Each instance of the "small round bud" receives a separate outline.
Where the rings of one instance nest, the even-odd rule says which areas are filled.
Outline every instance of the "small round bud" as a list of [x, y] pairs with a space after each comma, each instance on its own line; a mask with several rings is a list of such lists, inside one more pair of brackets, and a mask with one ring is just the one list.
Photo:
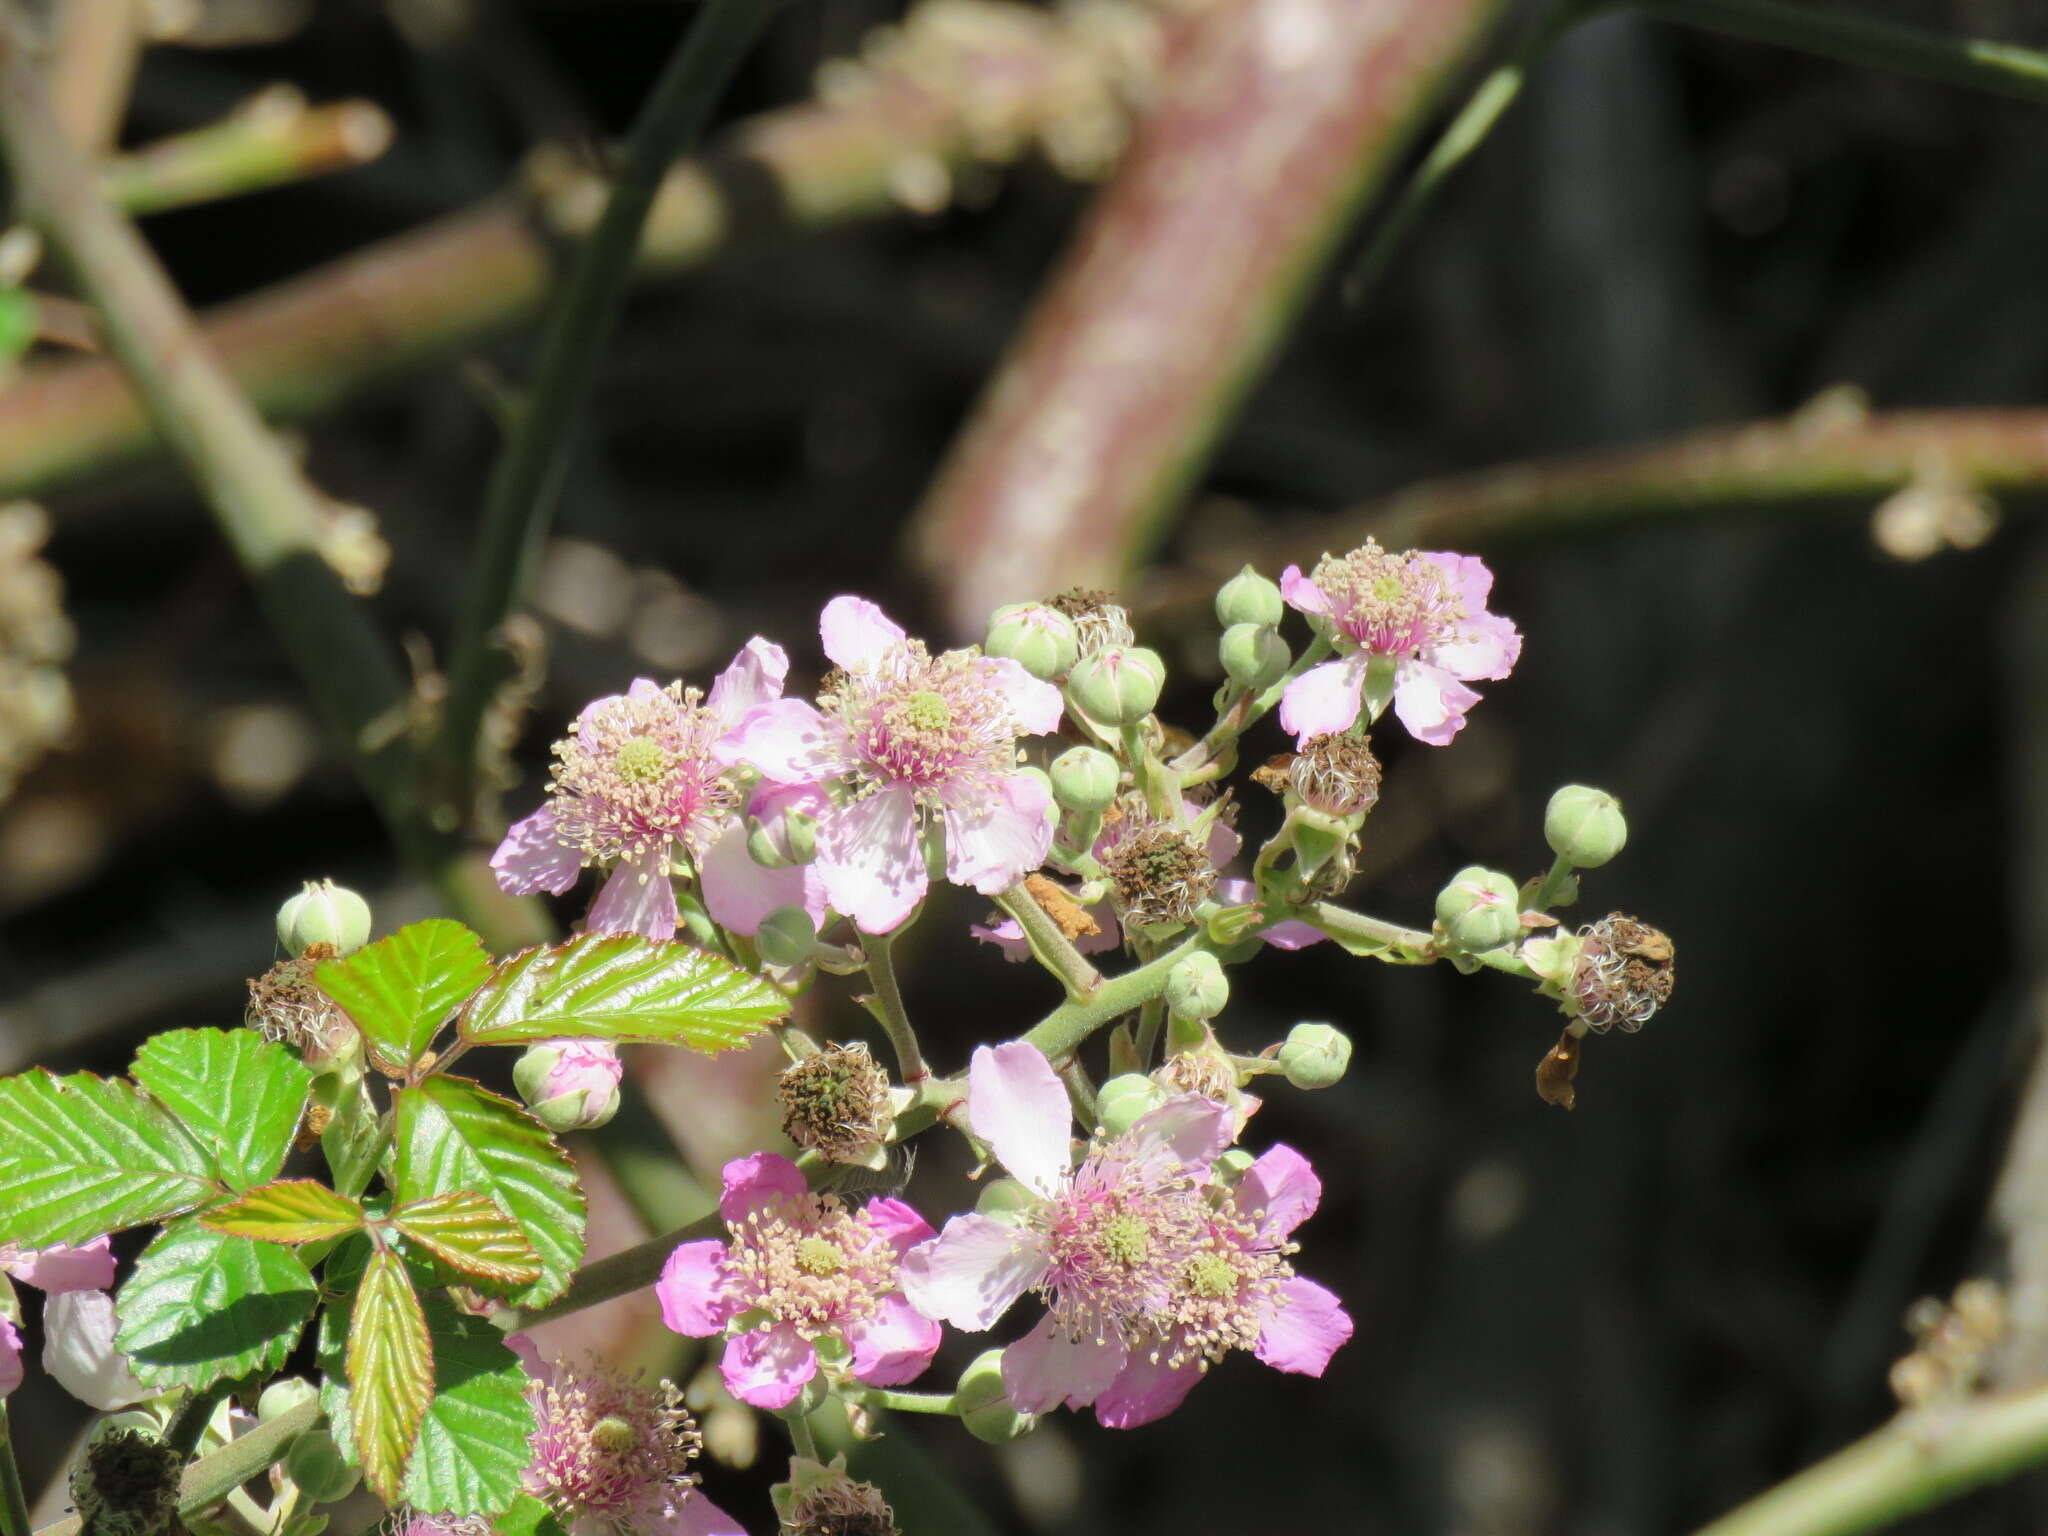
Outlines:
[[301, 955], [314, 943], [331, 945], [337, 955], [347, 955], [363, 947], [368, 940], [372, 921], [369, 906], [359, 894], [330, 880], [304, 883], [302, 891], [284, 902], [277, 915], [277, 931], [280, 942], [291, 955]]
[[1219, 589], [1216, 600], [1216, 611], [1219, 622], [1226, 626], [1254, 625], [1270, 629], [1280, 625], [1285, 612], [1282, 594], [1277, 584], [1257, 572], [1249, 563], [1231, 578]]
[[763, 962], [778, 967], [795, 967], [809, 963], [815, 949], [816, 929], [807, 911], [801, 906], [789, 905], [775, 909], [762, 920], [754, 936], [754, 941]]
[[816, 853], [816, 818], [792, 806], [771, 803], [767, 808], [749, 811], [747, 842], [749, 854], [755, 863], [767, 868], [781, 868], [812, 863]]
[[1299, 1089], [1312, 1090], [1332, 1087], [1344, 1077], [1352, 1052], [1352, 1043], [1344, 1033], [1327, 1024], [1303, 1022], [1294, 1026], [1277, 1054], [1277, 1060], [1288, 1082]]
[[1166, 1099], [1165, 1091], [1149, 1077], [1140, 1073], [1125, 1073], [1111, 1078], [1102, 1085], [1097, 1097], [1097, 1120], [1102, 1131], [1109, 1136], [1121, 1135], [1146, 1114], [1162, 1105]]
[[1519, 888], [1511, 876], [1476, 865], [1463, 868], [1439, 894], [1435, 906], [1436, 919], [1453, 945], [1470, 953], [1479, 953], [1505, 945], [1520, 934]]
[[270, 1422], [294, 1408], [317, 1398], [319, 1389], [302, 1378], [292, 1377], [273, 1382], [264, 1389], [258, 1400], [257, 1415], [260, 1422]]
[[984, 646], [986, 654], [1015, 660], [1036, 678], [1049, 681], [1062, 677], [1072, 668], [1081, 650], [1076, 625], [1070, 617], [1042, 603], [1018, 603], [999, 608], [993, 615]]
[[1212, 1170], [1218, 1179], [1226, 1184], [1235, 1184], [1256, 1162], [1256, 1156], [1245, 1148], [1233, 1147], [1218, 1156], [1212, 1166]]
[[955, 1400], [962, 1423], [977, 1438], [990, 1444], [1001, 1444], [1019, 1438], [1036, 1427], [1036, 1416], [1021, 1413], [1011, 1405], [1001, 1370], [1003, 1349], [991, 1349], [976, 1357], [962, 1374], [956, 1387]]
[[617, 1112], [623, 1067], [614, 1048], [600, 1043], [574, 1040], [542, 1043], [529, 1048], [514, 1066], [513, 1078], [521, 1097], [538, 1119], [557, 1133], [596, 1128], [609, 1122]]
[[1092, 718], [1110, 724], [1133, 724], [1147, 716], [1158, 703], [1165, 676], [1165, 665], [1156, 652], [1141, 646], [1108, 648], [1088, 655], [1076, 664], [1068, 679], [1070, 699]]
[[1223, 966], [1213, 954], [1197, 951], [1178, 962], [1169, 972], [1164, 986], [1164, 998], [1171, 1014], [1177, 1018], [1206, 1021], [1221, 1013], [1229, 999], [1230, 987]]
[[850, 1163], [866, 1158], [885, 1143], [894, 1125], [888, 1076], [862, 1043], [829, 1046], [785, 1068], [778, 1081], [783, 1129], [794, 1143], [833, 1162]]
[[981, 1214], [1002, 1218], [1033, 1207], [1041, 1202], [1041, 1196], [1019, 1181], [1007, 1178], [998, 1178], [984, 1185], [976, 1201], [976, 1211]]
[[1556, 855], [1578, 868], [1596, 868], [1605, 864], [1622, 851], [1627, 839], [1627, 826], [1617, 799], [1603, 791], [1582, 785], [1567, 785], [1553, 793], [1546, 811], [1544, 830], [1546, 841]]
[[1120, 769], [1115, 759], [1099, 749], [1084, 745], [1070, 748], [1052, 761], [1049, 774], [1055, 798], [1062, 808], [1085, 814], [1099, 813], [1114, 803], [1120, 787]]
[[286, 1474], [310, 1504], [334, 1503], [348, 1496], [360, 1483], [360, 1470], [344, 1460], [333, 1438], [326, 1430], [316, 1428], [303, 1433], [294, 1439], [284, 1458]]
[[1257, 690], [1268, 687], [1284, 675], [1293, 658], [1287, 643], [1274, 629], [1249, 623], [1233, 625], [1225, 631], [1219, 644], [1219, 656], [1226, 674], [1245, 688]]

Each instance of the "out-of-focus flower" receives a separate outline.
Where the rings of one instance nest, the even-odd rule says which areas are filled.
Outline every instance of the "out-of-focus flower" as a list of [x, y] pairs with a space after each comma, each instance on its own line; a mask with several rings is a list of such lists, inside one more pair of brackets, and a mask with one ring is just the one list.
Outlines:
[[117, 1265], [107, 1236], [102, 1236], [78, 1247], [60, 1244], [33, 1251], [0, 1246], [0, 1269], [12, 1278], [54, 1295], [65, 1292], [88, 1290], [103, 1291], [112, 1285]]
[[1392, 706], [1409, 733], [1432, 745], [1447, 745], [1463, 726], [1466, 712], [1480, 697], [1466, 682], [1507, 677], [1519, 656], [1522, 638], [1509, 620], [1486, 610], [1493, 577], [1479, 557], [1440, 552], [1388, 553], [1371, 540], [1343, 557], [1325, 555], [1310, 577], [1289, 565], [1280, 584], [1289, 605], [1327, 624], [1340, 658], [1311, 668], [1288, 685], [1280, 706], [1280, 723], [1303, 744], [1314, 736], [1347, 731], [1358, 718], [1370, 663], [1377, 657], [1392, 661]]
[[870, 933], [888, 933], [909, 918], [927, 892], [926, 830], [943, 828], [946, 878], [992, 896], [1044, 862], [1050, 847], [1055, 814], [1045, 778], [1018, 768], [1017, 739], [1056, 730], [1062, 713], [1059, 691], [1011, 660], [957, 650], [933, 657], [870, 601], [842, 595], [825, 606], [820, 626], [824, 652], [837, 666], [817, 704], [786, 698], [756, 707], [716, 749], [722, 761], [754, 767], [771, 783], [813, 789], [844, 782], [852, 793], [842, 801], [819, 804], [814, 870], [830, 905]]
[[933, 1235], [930, 1227], [907, 1203], [879, 1197], [854, 1211], [835, 1195], [812, 1193], [796, 1165], [775, 1153], [760, 1153], [726, 1164], [720, 1209], [730, 1231], [729, 1241], [706, 1240], [682, 1244], [669, 1257], [656, 1288], [665, 1321], [674, 1331], [697, 1338], [730, 1333], [721, 1368], [732, 1395], [759, 1408], [778, 1410], [793, 1402], [819, 1369], [819, 1340], [829, 1337], [845, 1346], [847, 1375], [872, 1386], [895, 1386], [913, 1380], [927, 1368], [940, 1340], [940, 1328], [906, 1301], [897, 1270], [904, 1252]]
[[156, 1394], [137, 1380], [115, 1342], [118, 1326], [112, 1299], [104, 1290], [66, 1290], [50, 1297], [43, 1314], [45, 1337], [44, 1370], [70, 1394], [93, 1407], [109, 1413], [139, 1402]]

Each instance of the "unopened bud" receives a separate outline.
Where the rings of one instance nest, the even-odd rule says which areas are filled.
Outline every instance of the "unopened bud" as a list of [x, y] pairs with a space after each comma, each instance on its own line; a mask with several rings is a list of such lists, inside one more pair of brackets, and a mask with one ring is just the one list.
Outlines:
[[1125, 1073], [1111, 1078], [1102, 1085], [1097, 1097], [1097, 1121], [1103, 1133], [1111, 1137], [1123, 1134], [1144, 1115], [1161, 1106], [1166, 1100], [1165, 1091], [1149, 1077], [1140, 1073]]
[[1073, 666], [1080, 653], [1079, 637], [1073, 619], [1043, 603], [1018, 603], [999, 608], [992, 617], [984, 648], [986, 654], [1015, 660], [1036, 678], [1051, 681], [1064, 676]]
[[264, 1389], [258, 1400], [257, 1415], [260, 1422], [267, 1423], [318, 1397], [318, 1388], [302, 1378], [292, 1377], [273, 1382]]
[[287, 1451], [284, 1460], [285, 1472], [309, 1504], [335, 1503], [352, 1493], [360, 1481], [360, 1471], [343, 1458], [332, 1436], [325, 1429], [315, 1428], [296, 1437]]
[[1086, 814], [1100, 813], [1114, 803], [1120, 787], [1120, 770], [1115, 758], [1097, 748], [1083, 745], [1070, 748], [1051, 761], [1049, 775], [1055, 799], [1063, 809]]
[[1285, 674], [1293, 658], [1287, 643], [1273, 628], [1241, 622], [1226, 629], [1219, 644], [1219, 657], [1227, 675], [1242, 686], [1255, 690], [1267, 688]]
[[796, 967], [809, 963], [815, 951], [816, 930], [808, 912], [801, 906], [789, 905], [775, 909], [764, 918], [753, 938], [763, 962], [774, 967]]
[[539, 1120], [558, 1133], [597, 1128], [609, 1122], [617, 1112], [623, 1067], [615, 1049], [603, 1043], [571, 1040], [537, 1044], [529, 1048], [514, 1067], [513, 1078], [521, 1097]]
[[1281, 623], [1285, 611], [1282, 595], [1276, 583], [1258, 573], [1251, 565], [1247, 564], [1219, 589], [1216, 600], [1216, 611], [1219, 622], [1226, 626], [1254, 625], [1272, 629]]
[[1605, 864], [1621, 852], [1627, 841], [1627, 827], [1617, 798], [1603, 791], [1582, 785], [1566, 785], [1555, 792], [1548, 803], [1544, 825], [1545, 839], [1554, 853], [1577, 868], [1596, 868]]
[[1277, 1054], [1277, 1060], [1287, 1081], [1298, 1089], [1311, 1090], [1328, 1088], [1341, 1081], [1347, 1071], [1352, 1052], [1352, 1043], [1344, 1033], [1327, 1024], [1303, 1022], [1294, 1026]]
[[1077, 663], [1069, 677], [1068, 691], [1073, 701], [1092, 718], [1108, 724], [1133, 724], [1147, 716], [1158, 703], [1165, 677], [1165, 665], [1156, 652], [1141, 646], [1109, 648], [1090, 654]]
[[781, 868], [808, 864], [814, 860], [816, 852], [816, 818], [802, 810], [783, 803], [791, 796], [772, 793], [748, 812], [747, 850], [755, 863], [767, 868]]
[[1230, 992], [1229, 983], [1222, 964], [1213, 954], [1198, 950], [1176, 963], [1169, 972], [1164, 987], [1164, 997], [1171, 1015], [1177, 1018], [1204, 1021], [1216, 1017], [1227, 1004]]
[[1519, 888], [1511, 876], [1476, 865], [1463, 868], [1439, 894], [1435, 906], [1436, 917], [1453, 946], [1471, 953], [1480, 953], [1507, 944], [1520, 934]]
[[337, 955], [348, 955], [367, 944], [372, 924], [371, 912], [365, 900], [355, 892], [326, 879], [316, 882], [305, 882], [301, 892], [285, 901], [277, 913], [277, 934], [287, 952], [297, 957], [313, 944], [329, 944]]
[[1018, 1180], [1000, 1177], [984, 1185], [976, 1201], [976, 1213], [1002, 1218], [1031, 1209], [1042, 1202], [1042, 1197]]
[[1003, 1349], [992, 1349], [980, 1354], [963, 1372], [956, 1387], [955, 1403], [964, 1426], [977, 1438], [987, 1443], [1000, 1444], [1019, 1438], [1036, 1427], [1036, 1416], [1022, 1413], [1011, 1405], [1001, 1366]]

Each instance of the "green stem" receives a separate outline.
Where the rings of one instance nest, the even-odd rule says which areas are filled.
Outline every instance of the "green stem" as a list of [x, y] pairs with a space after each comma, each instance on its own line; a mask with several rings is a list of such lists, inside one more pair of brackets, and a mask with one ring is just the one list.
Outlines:
[[867, 963], [866, 968], [876, 990], [869, 1009], [882, 1025], [897, 1058], [900, 1078], [905, 1087], [916, 1088], [930, 1076], [904, 1006], [893, 962], [894, 935], [870, 934], [862, 931], [861, 944]]
[[1075, 947], [1021, 882], [994, 899], [996, 906], [1019, 923], [1034, 958], [1061, 982], [1070, 1001], [1085, 998], [1102, 982], [1101, 974]]
[[381, 154], [391, 141], [392, 126], [382, 109], [364, 100], [322, 107], [238, 112], [227, 120], [153, 143], [103, 162], [100, 182], [107, 198], [132, 216], [232, 197], [366, 163]]
[[7, 1536], [31, 1536], [30, 1516], [13, 1448], [6, 1403], [0, 1400], [0, 1532]]
[[862, 1394], [862, 1400], [868, 1406], [902, 1412], [944, 1415], [958, 1414], [958, 1406], [953, 1394], [902, 1392], [885, 1389], [871, 1389]]
[[814, 1461], [821, 1461], [816, 1437], [808, 1420], [808, 1414], [801, 1412], [793, 1412], [783, 1415], [796, 1454]]
[[494, 637], [523, 594], [570, 464], [574, 433], [604, 346], [612, 334], [647, 217], [670, 163], [695, 143], [735, 69], [785, 0], [706, 0], [637, 118], [600, 220], [576, 252], [571, 269], [543, 323], [532, 386], [487, 486], [477, 558], [452, 649], [446, 710], [436, 750], [445, 815], [459, 825], [468, 823], [477, 770], [477, 739], [493, 693], [503, 678]]
[[1067, 1090], [1077, 1123], [1091, 1131], [1100, 1124], [1097, 1089], [1077, 1057], [1070, 1057], [1061, 1069], [1059, 1074]]
[[1674, 22], [1813, 53], [1852, 63], [2048, 104], [2048, 53], [1997, 42], [1944, 36], [1836, 10], [1782, 3], [1778, 0], [1624, 0], [1638, 10]]
[[1384, 950], [1384, 958], [1397, 963], [1429, 963], [1438, 958], [1432, 934], [1398, 925], [1325, 902], [1320, 902], [1299, 911], [1298, 917], [1336, 939], [1363, 947], [1373, 947], [1376, 954]]
[[1882, 1526], [1981, 1485], [2048, 1461], [2048, 1387], [2017, 1394], [1971, 1400], [1904, 1413], [1889, 1424], [1703, 1528], [1696, 1536], [1844, 1536]]
[[1207, 770], [1220, 763], [1240, 735], [1278, 704], [1289, 684], [1332, 652], [1333, 643], [1327, 634], [1317, 634], [1280, 679], [1255, 695], [1246, 695], [1232, 705], [1198, 743], [1176, 758], [1171, 766], [1180, 775], [1183, 786], [1197, 784], [1214, 775]]
[[194, 1452], [219, 1403], [228, 1391], [228, 1383], [218, 1383], [210, 1387], [192, 1392], [180, 1407], [164, 1435], [164, 1442], [187, 1458]]
[[1154, 1057], [1165, 1021], [1166, 1011], [1163, 997], [1156, 996], [1145, 1001], [1141, 1008], [1135, 1047], [1141, 1069], [1149, 1067]]
[[1563, 886], [1571, 877], [1574, 867], [1569, 860], [1560, 855], [1554, 859], [1553, 863], [1534, 893], [1530, 904], [1531, 910], [1546, 911], [1560, 900], [1560, 893]]
[[1213, 951], [1214, 947], [1205, 934], [1198, 932], [1155, 960], [1115, 977], [1105, 979], [1088, 997], [1068, 1003], [1053, 1011], [1021, 1038], [1044, 1053], [1056, 1066], [1070, 1056], [1097, 1028], [1162, 994], [1168, 976], [1176, 962], [1199, 949]]

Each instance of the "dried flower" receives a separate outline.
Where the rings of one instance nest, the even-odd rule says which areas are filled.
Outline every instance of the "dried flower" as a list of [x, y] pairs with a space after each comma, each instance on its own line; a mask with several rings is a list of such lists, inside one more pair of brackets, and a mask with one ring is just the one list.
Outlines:
[[1108, 648], [1131, 646], [1136, 639], [1126, 611], [1115, 599], [1115, 595], [1106, 591], [1075, 587], [1047, 599], [1048, 606], [1070, 618], [1075, 623], [1081, 654], [1086, 655]]
[[91, 1536], [166, 1536], [177, 1528], [178, 1491], [184, 1456], [163, 1441], [139, 1429], [109, 1425], [93, 1436], [70, 1476], [69, 1490], [83, 1530]]
[[780, 1516], [782, 1536], [899, 1536], [894, 1513], [879, 1489], [846, 1474], [842, 1454], [827, 1465], [801, 1456], [792, 1458], [790, 1480], [771, 1491]]
[[1371, 749], [1369, 737], [1345, 732], [1310, 736], [1288, 764], [1287, 784], [1306, 806], [1332, 816], [1346, 818], [1368, 814], [1379, 800], [1382, 767]]
[[[1128, 796], [1118, 804], [1123, 816], [1106, 830], [1095, 851], [1115, 889], [1118, 903], [1128, 923], [1138, 927], [1174, 927], [1191, 922], [1198, 907], [1216, 888], [1218, 866], [1207, 837], [1199, 838], [1190, 828], [1152, 816], [1140, 798]], [[1232, 852], [1235, 847], [1235, 833], [1230, 833]]]
[[784, 1132], [795, 1144], [835, 1162], [858, 1162], [885, 1143], [894, 1123], [887, 1072], [872, 1059], [864, 1042], [833, 1046], [799, 1060], [784, 1070], [777, 1084]]
[[1597, 1034], [1615, 1027], [1634, 1033], [1670, 998], [1674, 984], [1674, 947], [1667, 934], [1617, 912], [1579, 930], [1581, 946], [1568, 989], [1571, 1010]]

